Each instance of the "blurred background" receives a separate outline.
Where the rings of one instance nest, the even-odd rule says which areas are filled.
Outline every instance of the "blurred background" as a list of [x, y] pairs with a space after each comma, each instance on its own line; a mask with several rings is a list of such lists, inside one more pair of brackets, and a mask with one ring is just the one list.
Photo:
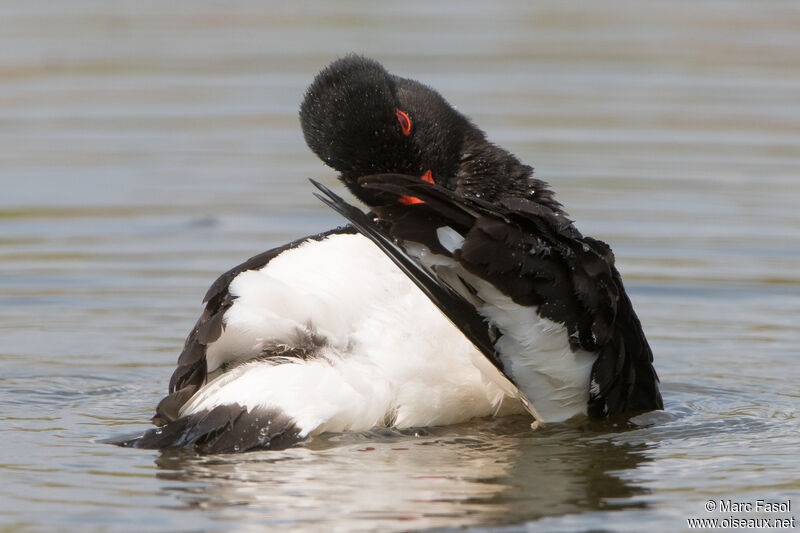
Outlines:
[[[544, 530], [639, 529], [643, 520], [656, 530], [686, 529], [686, 517], [727, 517], [703, 510], [708, 498], [798, 500], [800, 273], [800, 5], [796, 1], [527, 2], [405, 1], [196, 2], [0, 1], [0, 478], [0, 531], [83, 530], [250, 530], [266, 525], [291, 529], [402, 530], [438, 527], [525, 527]], [[296, 114], [305, 89], [322, 66], [352, 51], [378, 59], [393, 73], [428, 83], [551, 184], [582, 232], [609, 241], [655, 353], [667, 408], [625, 428], [567, 425], [531, 433], [525, 420], [488, 421], [416, 432], [332, 436], [294, 450], [218, 458], [118, 449], [99, 439], [145, 429], [208, 287], [220, 273], [263, 250], [343, 223], [312, 196], [309, 176], [336, 186], [335, 176], [305, 147]]]

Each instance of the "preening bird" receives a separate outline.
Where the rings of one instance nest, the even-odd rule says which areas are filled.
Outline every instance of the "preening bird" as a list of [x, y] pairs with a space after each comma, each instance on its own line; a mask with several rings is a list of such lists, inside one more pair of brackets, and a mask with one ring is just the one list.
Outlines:
[[335, 169], [344, 185], [375, 212], [366, 216], [330, 192], [328, 202], [356, 223], [298, 240], [254, 257], [223, 274], [207, 291], [204, 311], [189, 335], [153, 421], [158, 426], [126, 444], [151, 448], [185, 446], [212, 453], [286, 447], [320, 432], [451, 424], [478, 417], [530, 411], [540, 421], [560, 421], [579, 415], [600, 416], [661, 408], [651, 352], [605, 243], [582, 236], [567, 218], [548, 186], [512, 154], [489, 142], [483, 133], [432, 89], [416, 81], [389, 74], [377, 61], [350, 55], [322, 69], [309, 88], [300, 109], [300, 120], [308, 147], [326, 164]]

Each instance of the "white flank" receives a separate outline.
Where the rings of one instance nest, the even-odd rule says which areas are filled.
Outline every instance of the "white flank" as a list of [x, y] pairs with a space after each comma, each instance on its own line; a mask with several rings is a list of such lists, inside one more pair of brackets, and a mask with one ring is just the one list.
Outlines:
[[[506, 372], [529, 404], [528, 408], [539, 422], [559, 422], [587, 412], [591, 372], [597, 354], [581, 350], [570, 350], [567, 328], [563, 325], [538, 316], [536, 308], [519, 305], [488, 282], [469, 273], [450, 258], [431, 253], [427, 247], [417, 244], [406, 245], [407, 251], [433, 270], [463, 296], [477, 304], [477, 311], [498, 328], [502, 335], [495, 345]], [[450, 248], [457, 240], [453, 234], [461, 236], [449, 227], [437, 229], [437, 236], [444, 247], [452, 252]], [[509, 391], [506, 379], [487, 364], [482, 370], [502, 388]], [[462, 280], [471, 285], [472, 291], [464, 287]]]
[[486, 360], [390, 260], [362, 235], [333, 235], [322, 241], [311, 241], [281, 254], [260, 270], [243, 272], [231, 282], [230, 291], [236, 298], [224, 318], [225, 329], [219, 339], [208, 347], [208, 365], [211, 372], [224, 363], [244, 361], [260, 354], [264, 347], [283, 343], [291, 344], [299, 332], [312, 332], [325, 338], [325, 346], [311, 359], [276, 364], [263, 360], [243, 363], [211, 380], [181, 409], [182, 416], [220, 405], [236, 403], [252, 408], [261, 407], [278, 408], [294, 419], [304, 436], [325, 431], [365, 430], [382, 425], [405, 427], [449, 424], [498, 413], [523, 412], [522, 405], [504, 392], [471, 363]]
[[538, 316], [535, 308], [521, 306], [487, 282], [474, 278], [465, 278], [477, 291], [479, 296], [485, 303], [478, 311], [489, 320], [504, 334], [495, 345], [505, 369], [538, 414], [539, 422], [559, 422], [587, 412], [591, 371], [598, 354], [582, 350], [572, 351], [569, 346], [568, 332], [565, 326]]

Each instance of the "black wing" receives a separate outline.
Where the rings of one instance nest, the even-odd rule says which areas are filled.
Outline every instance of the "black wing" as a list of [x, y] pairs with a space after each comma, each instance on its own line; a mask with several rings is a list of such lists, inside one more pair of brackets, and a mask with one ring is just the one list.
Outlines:
[[385, 233], [385, 228], [381, 228], [374, 220], [354, 206], [350, 205], [332, 191], [311, 178], [311, 183], [324, 194], [314, 193], [320, 200], [347, 219], [355, 228], [379, 247], [422, 291], [445, 315], [489, 360], [499, 370], [503, 373], [503, 365], [493, 345], [490, 328], [486, 321], [478, 314], [473, 305], [427, 270], [411, 257]]
[[[392, 200], [381, 206], [372, 206], [385, 228], [383, 232], [400, 241], [419, 242], [440, 253], [436, 229], [447, 225], [464, 236], [464, 244], [451, 255], [465, 270], [491, 283], [518, 304], [535, 307], [540, 316], [562, 324], [567, 328], [571, 347], [597, 353], [598, 357], [593, 367], [588, 414], [595, 417], [663, 408], [653, 363], [652, 353], [615, 266], [613, 253], [606, 243], [582, 235], [562, 212], [546, 202], [537, 203], [536, 199], [502, 198], [493, 203], [466, 197], [413, 176], [393, 175], [375, 175], [361, 178], [360, 185], [392, 194]], [[414, 196], [425, 202], [406, 205], [394, 201], [397, 196]], [[442, 309], [441, 302], [433, 302]]]

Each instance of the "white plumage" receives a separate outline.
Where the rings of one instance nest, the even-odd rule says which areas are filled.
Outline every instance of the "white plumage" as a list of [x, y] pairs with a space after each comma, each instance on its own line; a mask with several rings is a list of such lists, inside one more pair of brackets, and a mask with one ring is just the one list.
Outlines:
[[[334, 234], [321, 241], [310, 241], [280, 254], [261, 269], [242, 272], [232, 280], [228, 290], [235, 299], [225, 314], [223, 334], [207, 349], [208, 371], [220, 374], [197, 392], [180, 410], [181, 417], [223, 405], [237, 403], [248, 408], [277, 408], [294, 420], [301, 437], [326, 431], [366, 430], [376, 426], [412, 427], [458, 423], [476, 417], [524, 411], [513, 388], [502, 384], [505, 392], [494, 382], [500, 375], [423, 294], [364, 236], [352, 234]], [[293, 357], [274, 361], [258, 357], [265, 347], [276, 347], [313, 334], [319, 345], [313, 356], [306, 359]]]

